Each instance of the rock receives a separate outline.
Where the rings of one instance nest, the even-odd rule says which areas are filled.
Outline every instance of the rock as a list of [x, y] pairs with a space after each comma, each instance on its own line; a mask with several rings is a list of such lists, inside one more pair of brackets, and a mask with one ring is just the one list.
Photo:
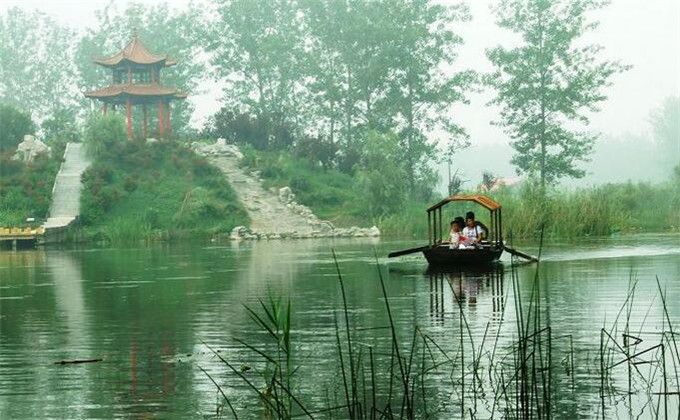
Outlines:
[[369, 228], [368, 236], [374, 237], [378, 237], [382, 234], [381, 233], [378, 227], [377, 229], [377, 226], [371, 226], [373, 227]]
[[[155, 138], [147, 138], [146, 141], [147, 144], [151, 144], [156, 143], [159, 141]], [[193, 143], [192, 146], [193, 148]]]
[[312, 225], [314, 229], [322, 234], [326, 235], [333, 232], [335, 229], [331, 222], [327, 221], [320, 221], [318, 219], [314, 220], [310, 220], [310, 225]]
[[198, 153], [203, 155], [212, 156], [231, 156], [236, 158], [240, 160], [243, 156], [239, 150], [237, 146], [233, 145], [227, 144], [225, 138], [218, 138], [215, 143], [211, 144], [205, 144], [194, 142], [191, 145], [192, 149]]
[[17, 150], [13, 158], [15, 160], [21, 160], [27, 163], [32, 162], [38, 154], [46, 153], [49, 155], [51, 152], [51, 148], [41, 141], [36, 139], [31, 135], [25, 135], [23, 141], [17, 146]]
[[279, 189], [278, 193], [279, 199], [280, 202], [284, 204], [293, 204], [294, 199], [295, 195], [291, 191], [290, 187], [286, 186]]

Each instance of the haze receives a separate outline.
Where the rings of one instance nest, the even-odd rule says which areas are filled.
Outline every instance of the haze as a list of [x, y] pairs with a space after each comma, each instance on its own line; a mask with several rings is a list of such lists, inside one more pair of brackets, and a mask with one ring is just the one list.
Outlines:
[[[613, 77], [613, 84], [606, 91], [609, 97], [601, 106], [601, 112], [592, 115], [590, 129], [601, 134], [590, 162], [585, 165], [589, 175], [580, 180], [568, 180], [567, 185], [580, 185], [629, 180], [660, 181], [668, 176], [659, 168], [650, 121], [650, 113], [661, 106], [665, 98], [680, 95], [680, 2], [673, 0], [642, 1], [614, 0], [611, 4], [592, 15], [601, 25], [583, 39], [583, 43], [596, 43], [604, 46], [603, 56], [632, 65], [632, 69]], [[453, 166], [472, 187], [480, 181], [482, 169], [476, 159], [467, 159], [466, 156], [486, 157], [484, 169], [493, 168], [494, 173], [503, 177], [514, 177], [514, 171], [509, 159], [513, 152], [506, 135], [498, 128], [489, 123], [497, 117], [497, 110], [486, 105], [493, 94], [486, 90], [470, 95], [471, 104], [454, 107], [454, 112], [458, 114], [457, 121], [467, 129], [470, 135], [471, 145], [458, 156]], [[483, 71], [491, 71], [491, 65], [484, 54], [486, 49], [513, 38], [495, 25], [490, 9], [495, 1], [468, 1], [472, 20], [459, 26], [457, 31], [466, 42], [459, 51], [457, 66]], [[80, 31], [96, 23], [95, 11], [110, 3], [102, 0], [86, 1], [23, 1], [5, 0], [0, 5], [0, 14], [14, 6], [42, 11], [61, 23]], [[206, 119], [220, 108], [221, 86], [208, 79], [202, 85], [202, 91], [190, 97], [196, 108], [192, 121], [193, 126], [200, 127]], [[184, 8], [189, 2], [170, 0], [171, 7]], [[442, 189], [447, 175], [446, 164], [440, 166]], [[128, 1], [112, 1], [115, 8], [124, 9]], [[158, 3], [151, 1], [141, 1], [141, 3]]]

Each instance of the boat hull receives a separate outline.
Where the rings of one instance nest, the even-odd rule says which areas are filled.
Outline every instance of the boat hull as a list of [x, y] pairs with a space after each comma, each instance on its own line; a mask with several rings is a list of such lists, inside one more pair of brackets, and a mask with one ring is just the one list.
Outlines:
[[422, 251], [425, 257], [430, 265], [445, 266], [483, 265], [495, 262], [499, 259], [503, 251], [503, 247], [487, 247], [472, 249], [451, 249], [447, 246], [435, 246]]

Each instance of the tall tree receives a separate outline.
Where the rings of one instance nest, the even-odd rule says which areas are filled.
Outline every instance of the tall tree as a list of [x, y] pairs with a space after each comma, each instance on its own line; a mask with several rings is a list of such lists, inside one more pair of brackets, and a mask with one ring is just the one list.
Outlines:
[[228, 83], [225, 99], [230, 105], [243, 111], [253, 111], [260, 115], [267, 116], [279, 123], [289, 122], [298, 127], [300, 123], [299, 119], [301, 80], [299, 69], [302, 42], [300, 17], [294, 2], [287, 0], [216, 0], [217, 12], [217, 20], [206, 26], [204, 37], [206, 41], [206, 48], [212, 55], [212, 62], [219, 77]]
[[502, 106], [498, 123], [512, 139], [512, 145], [517, 152], [511, 160], [519, 174], [538, 175], [542, 187], [553, 184], [563, 177], [581, 178], [586, 172], [577, 166], [578, 162], [587, 160], [597, 136], [576, 128], [578, 124], [587, 125], [589, 121], [587, 114], [598, 110], [597, 105], [605, 99], [604, 88], [610, 85], [610, 77], [629, 68], [617, 62], [598, 59], [602, 48], [598, 45], [583, 46], [580, 37], [597, 26], [597, 22], [588, 21], [587, 12], [602, 7], [604, 3], [596, 0], [502, 0], [495, 10], [498, 25], [521, 35], [522, 45], [511, 49], [499, 46], [487, 51], [487, 55], [497, 70], [487, 78], [488, 84], [497, 90], [497, 97], [490, 103]]
[[[200, 57], [202, 51], [196, 41], [202, 14], [193, 4], [182, 10], [171, 9], [166, 2], [148, 6], [141, 3], [128, 3], [124, 10], [117, 9], [115, 3], [110, 2], [104, 7], [96, 11], [97, 25], [87, 30], [78, 43], [76, 59], [80, 81], [79, 88], [85, 90], [100, 88], [108, 84], [110, 80], [110, 71], [94, 63], [93, 58], [115, 54], [131, 40], [132, 32], [136, 29], [141, 40], [153, 53], [166, 55], [178, 61], [177, 65], [163, 71], [161, 80], [163, 84], [175, 87], [193, 94], [198, 93], [196, 89], [205, 72], [205, 66]], [[187, 130], [193, 107], [190, 101], [174, 101], [173, 106], [173, 130], [181, 133]], [[142, 122], [141, 118], [135, 116], [133, 120]], [[82, 103], [89, 101], [81, 96]]]
[[80, 94], [76, 81], [73, 60], [75, 46], [73, 42], [75, 35], [72, 30], [59, 25], [45, 14], [38, 11], [29, 12], [13, 6], [0, 19], [0, 95], [0, 102], [11, 105], [32, 115], [36, 120], [40, 121], [63, 109], [73, 110]]
[[386, 95], [389, 71], [389, 60], [393, 37], [398, 33], [388, 12], [394, 2], [390, 0], [379, 0], [368, 2], [360, 0], [309, 0], [301, 2], [308, 42], [305, 57], [305, 65], [308, 94], [315, 108], [309, 113], [311, 121], [324, 121], [320, 129], [325, 131], [333, 144], [340, 139], [340, 148], [346, 169], [358, 162], [347, 155], [356, 154], [364, 135], [358, 131], [360, 126], [369, 129], [384, 129], [384, 117], [376, 105]]
[[450, 111], [451, 105], [457, 102], [467, 102], [465, 94], [476, 80], [475, 72], [458, 69], [455, 64], [456, 49], [462, 42], [462, 38], [452, 31], [452, 24], [469, 19], [467, 7], [460, 5], [447, 6], [422, 0], [395, 0], [389, 11], [393, 24], [394, 44], [392, 50], [393, 58], [390, 63], [389, 91], [385, 103], [391, 111], [392, 127], [400, 134], [404, 163], [412, 196], [416, 194], [418, 185], [425, 186], [424, 192], [428, 192], [436, 180], [430, 167], [436, 152], [436, 145], [428, 138], [435, 129], [446, 134], [450, 150], [459, 149], [467, 144], [467, 135], [464, 129], [453, 120]]
[[661, 107], [653, 112], [651, 116], [651, 121], [653, 126], [654, 138], [658, 145], [660, 154], [664, 163], [669, 165], [669, 168], [680, 167], [680, 97], [677, 96], [667, 97]]

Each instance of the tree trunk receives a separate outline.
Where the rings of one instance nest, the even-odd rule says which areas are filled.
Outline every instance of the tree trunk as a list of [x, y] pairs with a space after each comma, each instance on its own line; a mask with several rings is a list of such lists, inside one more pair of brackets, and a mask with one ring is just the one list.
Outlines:
[[346, 145], [349, 149], [353, 143], [351, 133], [351, 123], [352, 119], [351, 102], [352, 92], [351, 67], [347, 66], [346, 74], [347, 78], [347, 94], [345, 107], [346, 117]]
[[415, 164], [412, 150], [413, 144], [414, 125], [413, 104], [412, 100], [413, 90], [409, 76], [409, 84], [408, 88], [409, 94], [407, 101], [407, 114], [408, 126], [407, 139], [408, 145], [406, 149], [407, 153], [407, 170], [409, 181], [409, 188], [411, 197], [415, 196], [415, 191], [416, 187], [415, 182]]

